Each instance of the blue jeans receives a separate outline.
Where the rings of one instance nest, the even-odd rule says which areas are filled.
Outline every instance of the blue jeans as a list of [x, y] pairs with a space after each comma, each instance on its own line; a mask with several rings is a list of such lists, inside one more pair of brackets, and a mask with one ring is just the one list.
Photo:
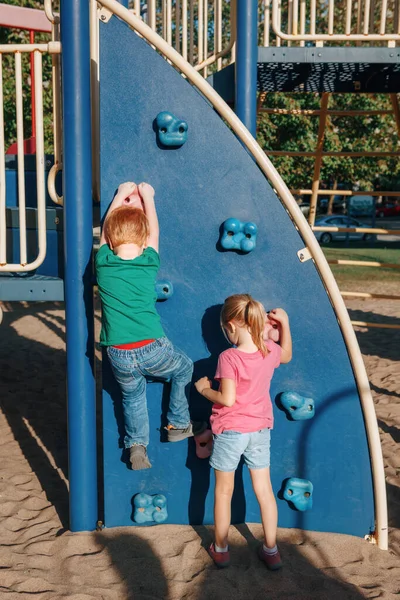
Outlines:
[[114, 375], [121, 389], [125, 429], [124, 445], [126, 449], [134, 445], [142, 445], [147, 446], [149, 442], [149, 424], [146, 395], [146, 378], [154, 378], [162, 380], [170, 380], [171, 386], [169, 409], [167, 416], [168, 423], [177, 428], [186, 428], [190, 423], [190, 418], [187, 399], [185, 393], [186, 386], [191, 382], [193, 370], [193, 361], [174, 345], [164, 336], [145, 346], [129, 350], [122, 350], [111, 346], [107, 347], [107, 352]]

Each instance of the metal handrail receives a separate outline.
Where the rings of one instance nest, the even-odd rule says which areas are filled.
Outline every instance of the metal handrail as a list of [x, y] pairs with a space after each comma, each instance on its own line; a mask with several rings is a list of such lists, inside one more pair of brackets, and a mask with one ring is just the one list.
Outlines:
[[377, 294], [366, 292], [359, 292], [347, 291], [341, 290], [341, 295], [345, 297], [357, 297], [367, 299], [379, 299], [396, 300], [400, 300], [400, 296], [396, 295], [381, 294]]
[[144, 23], [115, 0], [100, 0], [99, 3], [127, 23], [171, 62], [203, 95], [226, 122], [250, 153], [276, 192], [298, 229], [319, 272], [337, 316], [347, 347], [354, 372], [362, 407], [370, 450], [376, 514], [376, 526], [375, 537], [380, 548], [387, 549], [388, 543], [386, 494], [382, 452], [373, 401], [365, 368], [356, 337], [345, 305], [335, 280], [324, 255], [312, 231], [288, 188], [259, 145], [235, 114], [219, 95], [191, 65], [162, 38], [153, 31]]
[[[42, 263], [46, 255], [46, 203], [44, 169], [44, 139], [43, 116], [43, 98], [42, 47], [47, 45], [34, 45], [34, 73], [35, 91], [36, 149], [37, 202], [38, 253], [36, 259], [29, 263], [26, 262], [26, 232], [24, 176], [24, 151], [22, 121], [23, 117], [22, 110], [22, 88], [20, 62], [20, 52], [29, 51], [25, 48], [32, 45], [17, 45], [21, 49], [16, 52], [16, 78], [18, 150], [19, 214], [20, 238], [20, 263], [7, 263], [6, 254], [7, 233], [6, 228], [6, 197], [4, 141], [4, 127], [2, 85], [2, 79], [0, 75], [0, 203], [0, 272], [16, 272], [36, 270]], [[12, 52], [8, 46], [7, 51]]]
[[60, 20], [58, 14], [54, 14], [52, 8], [52, 0], [44, 0], [44, 9], [47, 19], [53, 24], [58, 24]]
[[[234, 23], [236, 10], [236, 1], [232, 0], [228, 3], [230, 12], [230, 22], [229, 43], [223, 48], [222, 18], [223, 14], [223, 0], [182, 0], [134, 0], [134, 13], [138, 18], [142, 18], [152, 30], [156, 32], [170, 45], [174, 45], [176, 50], [186, 60], [206, 77], [208, 73], [208, 67], [216, 63], [218, 71], [222, 68], [222, 58], [227, 57], [234, 51], [236, 27]], [[211, 42], [213, 36], [213, 50], [211, 54], [208, 53], [208, 47]], [[197, 44], [194, 35], [195, 29], [197, 33]], [[209, 34], [210, 30], [214, 32], [212, 38]], [[225, 29], [225, 35], [229, 34]]]
[[394, 324], [378, 323], [359, 321], [352, 321], [352, 324], [355, 326], [370, 328], [378, 328], [387, 329], [400, 330], [400, 325]]
[[[346, 190], [324, 189], [320, 189], [317, 191], [317, 195], [327, 195], [350, 196], [374, 196], [381, 197], [379, 196], [390, 197], [400, 197], [400, 191], [389, 191], [385, 190], [377, 191], [360, 191]], [[292, 189], [291, 192], [294, 195], [312, 195], [312, 190], [308, 189]]]
[[[62, 170], [62, 112], [61, 108], [62, 104], [61, 91], [61, 72], [60, 55], [52, 55], [52, 79], [53, 101], [53, 130], [54, 152], [54, 163], [48, 174], [47, 186], [49, 195], [52, 201], [56, 204], [62, 206], [63, 204], [63, 197], [58, 195], [55, 184], [57, 173]], [[47, 6], [46, 16], [52, 21], [52, 42], [59, 42], [60, 38], [60, 33], [59, 16], [52, 13], [51, 6], [51, 0], [45, 0], [45, 11]]]
[[[340, 22], [335, 15], [335, 0], [328, 0], [327, 8], [325, 2], [319, 6], [319, 16], [324, 28], [317, 32], [317, 5], [315, 0], [311, 0], [308, 12], [306, 0], [300, 0], [300, 16], [298, 9], [299, 4], [298, 0], [287, 0], [287, 4], [280, 0], [272, 0], [272, 29], [276, 36], [276, 46], [281, 45], [281, 41], [285, 40], [289, 45], [293, 42], [297, 42], [304, 46], [306, 41], [320, 43], [325, 41], [330, 42], [385, 42], [391, 45], [400, 40], [400, 25], [398, 16], [399, 8], [395, 9], [394, 14], [390, 14], [388, 9], [387, 0], [381, 0], [381, 8], [380, 17], [378, 23], [374, 18], [373, 10], [376, 4], [370, 0], [358, 0], [355, 12], [352, 0], [347, 0], [344, 21]], [[265, 28], [269, 22], [269, 0], [267, 9], [267, 2], [264, 10]], [[393, 31], [388, 31], [388, 15], [393, 17]], [[269, 46], [269, 36], [264, 36], [264, 46]], [[287, 23], [287, 29], [283, 31], [282, 22]], [[352, 29], [352, 21], [356, 21], [356, 25]], [[373, 30], [377, 24], [379, 32]], [[327, 15], [322, 12], [328, 8]], [[307, 27], [310, 32], [305, 32]]]
[[400, 236], [400, 230], [391, 230], [378, 228], [368, 227], [363, 228], [357, 227], [346, 227], [324, 226], [313, 226], [311, 230], [315, 231], [347, 232], [354, 233], [370, 233], [382, 235], [389, 235]]
[[61, 54], [61, 43], [59, 42], [51, 41], [47, 43], [29, 44], [0, 44], [0, 54], [9, 54], [17, 52], [26, 53], [31, 53], [37, 51], [41, 53], [57, 54]]
[[341, 259], [333, 260], [334, 259], [326, 261], [331, 265], [340, 265], [368, 267], [382, 268], [395, 269], [400, 269], [400, 264], [392, 263], [383, 263], [376, 261], [361, 261]]
[[[20, 263], [7, 263], [6, 188], [3, 87], [2, 75], [0, 71], [0, 272], [27, 272], [37, 269], [44, 261], [46, 254], [46, 210], [44, 144], [43, 105], [43, 87], [42, 54], [46, 53], [52, 55], [53, 67], [53, 77], [54, 105], [54, 126], [55, 154], [56, 165], [60, 162], [61, 146], [60, 86], [59, 57], [61, 50], [58, 32], [58, 16], [52, 14], [50, 0], [46, 0], [45, 5], [46, 15], [52, 23], [52, 40], [47, 43], [14, 44], [0, 45], [0, 68], [3, 54], [14, 54], [15, 58], [16, 125], [17, 129], [17, 161], [20, 255]], [[33, 94], [36, 131], [37, 216], [38, 254], [33, 261], [27, 263], [27, 241], [25, 187], [25, 173], [23, 107], [22, 64], [22, 53], [33, 53], [34, 75], [34, 90]], [[54, 188], [51, 197], [59, 204], [60, 202]], [[52, 192], [50, 175], [49, 187]]]

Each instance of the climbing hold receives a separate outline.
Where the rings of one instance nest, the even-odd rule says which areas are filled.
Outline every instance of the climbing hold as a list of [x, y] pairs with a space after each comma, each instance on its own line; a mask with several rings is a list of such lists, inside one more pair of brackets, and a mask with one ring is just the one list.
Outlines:
[[173, 286], [171, 282], [167, 280], [160, 280], [156, 282], [155, 288], [157, 296], [157, 300], [159, 301], [166, 300], [172, 296], [173, 294]]
[[288, 391], [281, 394], [280, 398], [280, 402], [289, 419], [296, 421], [303, 420], [307, 420], [313, 418], [315, 414], [314, 400], [310, 398], [301, 395], [296, 392]]
[[256, 246], [257, 226], [251, 222], [242, 222], [235, 218], [229, 218], [223, 223], [220, 241], [221, 246], [226, 250], [239, 250], [248, 253], [252, 251]]
[[166, 111], [163, 111], [158, 114], [155, 121], [156, 129], [159, 143], [166, 147], [181, 147], [187, 140], [188, 125], [185, 120], [180, 120], [171, 113]]
[[284, 499], [297, 510], [302, 512], [312, 508], [312, 500], [313, 486], [311, 482], [307, 480], [298, 478], [289, 478], [286, 482], [284, 487], [283, 494]]
[[166, 521], [168, 517], [167, 508], [167, 501], [165, 496], [160, 494], [154, 495], [150, 495], [143, 493], [139, 493], [134, 498], [134, 514], [133, 518], [136, 523], [141, 524], [148, 522], [162, 523]]
[[275, 341], [273, 342], [278, 342], [280, 338], [279, 330], [277, 324], [271, 322], [267, 317], [264, 328], [263, 335], [263, 340], [265, 341], [270, 340], [268, 339]]
[[195, 436], [194, 438], [196, 445], [196, 453], [197, 457], [202, 459], [207, 458], [211, 456], [213, 444], [213, 440], [212, 433], [210, 429], [206, 429], [205, 431], [200, 434]]

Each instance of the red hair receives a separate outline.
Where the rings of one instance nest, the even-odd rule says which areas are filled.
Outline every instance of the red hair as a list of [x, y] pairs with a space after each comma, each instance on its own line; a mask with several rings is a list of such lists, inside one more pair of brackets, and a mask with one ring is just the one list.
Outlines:
[[113, 248], [115, 248], [123, 244], [128, 244], [132, 243], [142, 247], [145, 243], [149, 235], [149, 225], [147, 217], [143, 210], [126, 206], [121, 206], [113, 211], [107, 218], [104, 225], [105, 238], [109, 241]]

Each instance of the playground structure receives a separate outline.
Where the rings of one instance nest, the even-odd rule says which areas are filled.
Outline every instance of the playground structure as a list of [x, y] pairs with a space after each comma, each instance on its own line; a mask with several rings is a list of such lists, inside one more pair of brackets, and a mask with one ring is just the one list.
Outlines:
[[[216, 231], [228, 216], [248, 223], [257, 217], [258, 239], [245, 268], [260, 274], [264, 257], [277, 255], [281, 242], [273, 227], [285, 238], [292, 257], [282, 264], [300, 289], [296, 292], [280, 280], [278, 267], [273, 272], [282, 289], [273, 289], [273, 275], [268, 276], [272, 304], [282, 303], [293, 294], [293, 307], [299, 299], [305, 267], [310, 284], [306, 294], [318, 297], [320, 318], [327, 318], [327, 336], [337, 344], [340, 365], [332, 376], [332, 389], [324, 390], [324, 364], [316, 362], [314, 373], [305, 355], [292, 373], [277, 380], [278, 391], [301, 388], [314, 396], [317, 416], [329, 411], [333, 398], [346, 400], [346, 415], [354, 432], [341, 457], [324, 456], [323, 464], [307, 464], [319, 460], [324, 449], [323, 427], [312, 436], [311, 425], [301, 423], [295, 434], [292, 421], [278, 420], [279, 454], [293, 477], [298, 469], [303, 483], [311, 472], [306, 494], [314, 493], [314, 506], [301, 521], [293, 507], [281, 509], [283, 524], [371, 535], [383, 549], [387, 547], [387, 521], [384, 476], [377, 424], [364, 366], [342, 297], [310, 228], [281, 178], [255, 141], [257, 110], [257, 77], [261, 94], [272, 85], [269, 72], [281, 73], [280, 89], [297, 88], [296, 73], [308, 66], [303, 88], [319, 72], [322, 97], [319, 128], [323, 130], [327, 111], [327, 80], [340, 91], [344, 81], [329, 79], [330, 65], [346, 65], [355, 72], [361, 64], [370, 77], [385, 65], [398, 124], [397, 84], [400, 61], [396, 45], [400, 39], [398, 2], [390, 13], [386, 2], [382, 2], [380, 23], [376, 25], [371, 2], [346, 3], [345, 24], [334, 22], [334, 2], [328, 2], [327, 29], [316, 32], [316, 3], [312, 0], [308, 19], [305, 2], [291, 1], [286, 9], [272, 0], [272, 27], [264, 27], [271, 17], [269, 3], [261, 16], [264, 47], [257, 49], [257, 4], [250, 0], [229, 5], [231, 29], [222, 36], [222, 2], [216, 1], [211, 12], [207, 1], [148, 3], [146, 13], [137, 1], [133, 12], [112, 0], [90, 3], [90, 36], [88, 4], [62, 0], [60, 16], [54, 15], [48, 0], [44, 6], [53, 31], [50, 43], [0, 47], [0, 54], [15, 53], [18, 138], [18, 206], [9, 217], [13, 203], [6, 190], [4, 127], [0, 113], [0, 272], [13, 274], [0, 277], [0, 300], [61, 300], [65, 281], [67, 328], [71, 530], [92, 529], [98, 519], [93, 355], [93, 315], [91, 262], [92, 244], [92, 174], [94, 199], [100, 198], [103, 214], [118, 182], [131, 177], [133, 163], [139, 178], [147, 178], [171, 200], [174, 192], [182, 203], [188, 197], [201, 215], [191, 188], [200, 196], [203, 185], [196, 164], [207, 163], [206, 172], [218, 202], [205, 201], [204, 216], [216, 225], [190, 253], [215, 261], [223, 259], [224, 274], [209, 292], [209, 307], [229, 294], [236, 274], [240, 286], [263, 298], [264, 281], [253, 282], [243, 274], [240, 254], [215, 254]], [[187, 462], [193, 478], [188, 480], [181, 448], [170, 449], [154, 437], [151, 442], [160, 467], [138, 480], [121, 461], [114, 391], [106, 367], [103, 400], [105, 522], [107, 526], [131, 523], [132, 495], [139, 492], [151, 495], [166, 492], [170, 522], [209, 522], [209, 474], [204, 463], [198, 464], [189, 443]], [[33, 55], [35, 87], [37, 206], [26, 206], [20, 57], [24, 51]], [[198, 324], [208, 304], [197, 303], [192, 318], [181, 307], [194, 302], [189, 283], [177, 269], [173, 278], [167, 270], [162, 274], [174, 284], [174, 294], [160, 308], [164, 322], [177, 344], [187, 345], [187, 336], [180, 336], [175, 314], [182, 310], [198, 340], [186, 349], [204, 361]], [[48, 191], [53, 202], [65, 208], [46, 209], [41, 66], [42, 52], [53, 57], [54, 164], [48, 175]], [[157, 147], [151, 123], [164, 110], [188, 122], [188, 140], [181, 153]], [[168, 241], [178, 222], [182, 229], [181, 242], [187, 249], [192, 242], [176, 209], [171, 215], [160, 206], [163, 239], [163, 263], [171, 265], [176, 258]], [[64, 222], [65, 270], [60, 262], [50, 275], [46, 271], [47, 244], [54, 249], [48, 218]], [[299, 448], [300, 436], [310, 436], [307, 460], [285, 455], [285, 440]], [[149, 391], [151, 423], [159, 421], [160, 384], [152, 384]], [[342, 481], [337, 479], [338, 464], [352, 450], [357, 477], [344, 472]], [[218, 172], [211, 174], [213, 164], [228, 174], [237, 153], [236, 166], [242, 177], [229, 176], [217, 190]], [[314, 350], [318, 347], [312, 323], [306, 336], [298, 327], [297, 339]], [[112, 99], [115, 84], [135, 90], [135, 98]], [[249, 152], [249, 156], [193, 87], [199, 90]], [[246, 512], [239, 506], [235, 519], [257, 520], [251, 504]], [[55, 176], [63, 168], [63, 198], [56, 193]], [[127, 131], [135, 138], [141, 153], [139, 160], [126, 139]], [[153, 489], [168, 464], [171, 468], [163, 489]], [[255, 198], [248, 199], [239, 179], [250, 180]], [[315, 207], [319, 189], [315, 171], [311, 206]], [[29, 230], [37, 227], [38, 254], [34, 257], [35, 231], [29, 245]], [[326, 485], [330, 477], [341, 489], [339, 497]], [[342, 48], [323, 47], [325, 41], [353, 44]], [[178, 173], [173, 190], [165, 179], [167, 173]], [[63, 75], [63, 116], [61, 120], [60, 57]], [[323, 135], [319, 136], [316, 166], [322, 155]], [[229, 188], [237, 190], [237, 198], [226, 201]], [[173, 492], [180, 486], [182, 498], [177, 503]], [[235, 103], [236, 116], [222, 99]], [[200, 509], [194, 499], [197, 492], [203, 498]], [[24, 218], [32, 207], [33, 225]], [[145, 76], [151, 64], [152, 86]], [[350, 506], [347, 498], [354, 493], [357, 500]], [[26, 277], [15, 277], [17, 272], [35, 273]], [[283, 498], [294, 491], [282, 487]], [[189, 517], [180, 514], [189, 503]], [[209, 76], [218, 93], [204, 79]], [[218, 139], [210, 144], [209, 131]], [[56, 228], [57, 244], [63, 232]], [[206, 147], [211, 158], [202, 158]], [[132, 118], [129, 102], [136, 107]], [[61, 122], [65, 135], [61, 146]], [[325, 500], [328, 513], [320, 510]], [[394, 231], [370, 229], [383, 234]], [[177, 74], [177, 68], [192, 85]]]

